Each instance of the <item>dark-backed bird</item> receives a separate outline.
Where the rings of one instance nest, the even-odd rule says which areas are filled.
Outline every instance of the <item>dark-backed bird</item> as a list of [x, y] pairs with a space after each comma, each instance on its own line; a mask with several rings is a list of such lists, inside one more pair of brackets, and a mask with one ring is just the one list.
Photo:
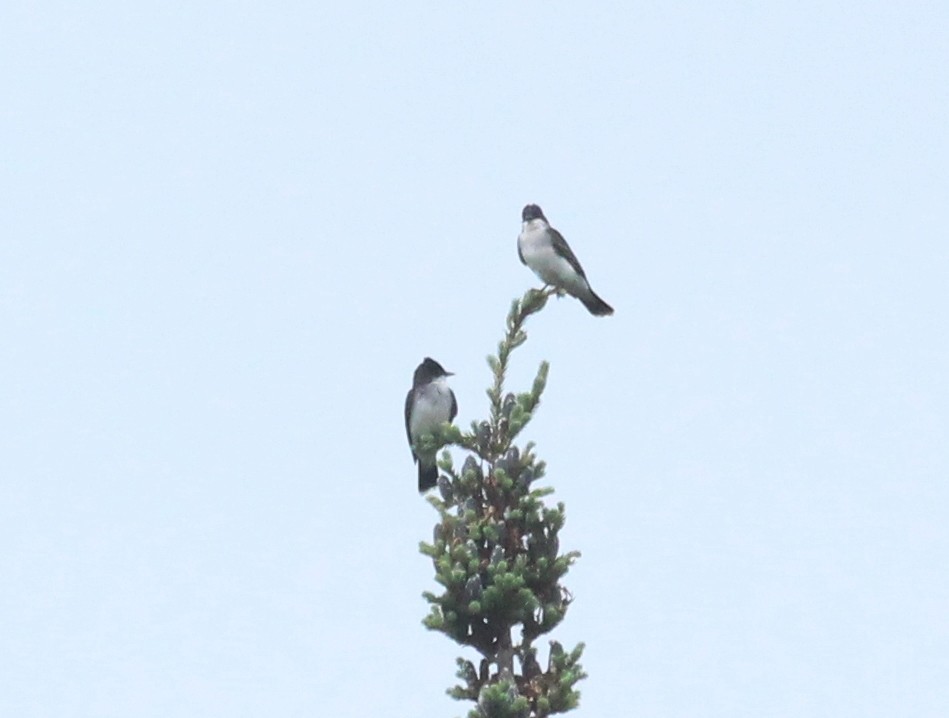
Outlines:
[[605, 316], [613, 314], [614, 310], [593, 291], [582, 267], [562, 235], [550, 225], [540, 207], [535, 204], [527, 204], [522, 211], [522, 230], [517, 239], [518, 253], [521, 262], [530, 268], [545, 284], [563, 291], [580, 300], [594, 316]]
[[447, 384], [447, 377], [453, 375], [432, 359], [426, 357], [414, 372], [413, 384], [406, 397], [405, 408], [405, 419], [406, 431], [413, 458], [418, 463], [418, 489], [420, 493], [437, 485], [438, 471], [435, 452], [420, 454], [416, 448], [416, 443], [421, 436], [432, 433], [444, 423], [453, 421], [457, 413], [457, 402], [454, 394]]

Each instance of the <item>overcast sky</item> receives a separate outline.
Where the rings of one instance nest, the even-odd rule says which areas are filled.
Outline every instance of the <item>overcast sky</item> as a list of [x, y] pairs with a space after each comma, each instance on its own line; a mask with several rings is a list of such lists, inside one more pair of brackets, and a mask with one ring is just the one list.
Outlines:
[[566, 582], [577, 599], [554, 638], [588, 644], [580, 716], [945, 717], [949, 707], [949, 5], [936, 2], [651, 3], [7, 2], [0, 16], [0, 714], [17, 718], [219, 716], [461, 716], [469, 709], [443, 694], [454, 681], [456, 645], [420, 626], [434, 574], [416, 544], [429, 539], [436, 514], [418, 494], [401, 413], [414, 366], [430, 355], [452, 371], [463, 426], [486, 415], [487, 354], [495, 348], [510, 301], [538, 283], [515, 254], [522, 205], [536, 201], [571, 244], [614, 317], [594, 319], [572, 298], [555, 301], [529, 323], [529, 341], [514, 357], [510, 388], [526, 389], [540, 359], [551, 361], [548, 390], [528, 431], [568, 514], [561, 546], [584, 553]]

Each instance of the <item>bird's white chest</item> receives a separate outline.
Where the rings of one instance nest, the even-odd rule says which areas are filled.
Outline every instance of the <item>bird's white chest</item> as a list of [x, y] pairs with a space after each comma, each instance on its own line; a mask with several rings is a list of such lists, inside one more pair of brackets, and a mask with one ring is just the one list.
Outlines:
[[447, 382], [443, 377], [428, 384], [422, 388], [413, 408], [410, 420], [410, 431], [413, 436], [429, 433], [442, 424], [451, 420], [451, 394]]
[[549, 237], [543, 225], [535, 221], [527, 222], [518, 238], [519, 250], [525, 262], [533, 268], [535, 264], [548, 262], [554, 255]]
[[582, 280], [567, 260], [562, 257], [554, 250], [550, 236], [542, 222], [534, 220], [525, 224], [518, 238], [518, 247], [525, 263], [539, 278], [547, 284], [570, 289], [575, 284], [581, 284]]

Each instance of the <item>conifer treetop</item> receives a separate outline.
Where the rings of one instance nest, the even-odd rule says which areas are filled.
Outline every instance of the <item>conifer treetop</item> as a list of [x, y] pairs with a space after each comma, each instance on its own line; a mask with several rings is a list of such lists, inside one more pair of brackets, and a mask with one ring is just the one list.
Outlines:
[[554, 489], [533, 486], [545, 474], [545, 463], [536, 457], [532, 441], [520, 448], [513, 443], [538, 408], [550, 367], [542, 361], [530, 390], [516, 394], [505, 391], [505, 379], [511, 353], [528, 339], [524, 327], [527, 318], [543, 309], [555, 289], [531, 290], [512, 304], [497, 354], [487, 357], [493, 380], [488, 390], [489, 418], [473, 422], [469, 433], [447, 424], [430, 439], [432, 449], [455, 444], [469, 453], [458, 471], [447, 449], [440, 458], [439, 494], [428, 499], [440, 516], [431, 543], [421, 543], [420, 551], [432, 559], [441, 593], [424, 592], [431, 609], [423, 624], [480, 653], [479, 665], [464, 658], [458, 658], [458, 684], [447, 692], [457, 699], [476, 702], [468, 718], [534, 718], [567, 711], [577, 706], [579, 694], [574, 685], [586, 675], [579, 664], [583, 643], [568, 651], [551, 640], [545, 669], [541, 667], [535, 640], [553, 630], [562, 620], [573, 598], [560, 581], [580, 554], [576, 551], [560, 553], [559, 533], [565, 522], [564, 504], [548, 505], [544, 500]]

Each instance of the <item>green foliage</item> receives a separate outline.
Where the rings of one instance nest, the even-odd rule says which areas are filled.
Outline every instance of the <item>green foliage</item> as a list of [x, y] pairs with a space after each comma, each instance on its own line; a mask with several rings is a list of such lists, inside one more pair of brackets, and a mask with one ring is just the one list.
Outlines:
[[[580, 696], [574, 685], [585, 676], [579, 662], [583, 647], [581, 643], [570, 654], [552, 640], [546, 671], [540, 667], [534, 642], [562, 622], [573, 596], [559, 583], [579, 554], [576, 550], [561, 554], [558, 535], [565, 522], [564, 505], [548, 506], [544, 500], [554, 489], [534, 485], [545, 473], [545, 464], [535, 456], [533, 442], [520, 448], [512, 444], [537, 409], [547, 380], [549, 365], [542, 362], [530, 390], [517, 394], [503, 391], [511, 351], [527, 341], [523, 326], [527, 318], [543, 308], [552, 291], [531, 290], [519, 301], [515, 301], [507, 318], [507, 330], [496, 355], [487, 357], [494, 381], [487, 391], [491, 409], [488, 420], [472, 423], [470, 433], [445, 424], [434, 437], [423, 437], [419, 444], [431, 452], [451, 443], [470, 452], [459, 470], [446, 450], [440, 459], [439, 495], [428, 498], [439, 514], [431, 543], [420, 543], [420, 551], [432, 560], [441, 593], [423, 593], [432, 608], [423, 625], [481, 653], [478, 669], [470, 660], [458, 659], [460, 683], [447, 692], [457, 699], [477, 702], [468, 718], [532, 718], [564, 712], [576, 707]], [[513, 634], [520, 628], [519, 641]]]

